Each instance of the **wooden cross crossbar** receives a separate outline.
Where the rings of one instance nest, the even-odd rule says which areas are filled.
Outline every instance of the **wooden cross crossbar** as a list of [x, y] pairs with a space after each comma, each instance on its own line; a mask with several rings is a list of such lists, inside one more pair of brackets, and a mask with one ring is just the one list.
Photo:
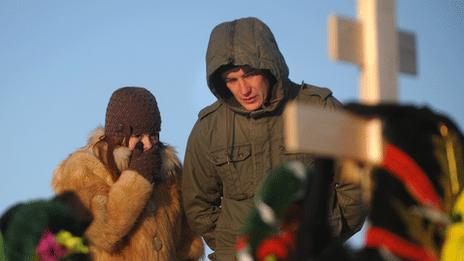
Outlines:
[[[361, 24], [357, 21], [346, 17], [331, 15], [329, 17], [328, 28], [329, 57], [335, 60], [345, 61], [351, 63], [359, 65], [363, 65], [363, 59], [362, 28]], [[413, 33], [404, 31], [399, 31], [397, 36], [398, 42], [399, 68], [399, 72], [412, 75], [417, 75], [416, 60], [415, 36]]]
[[383, 151], [380, 135], [368, 135], [381, 129], [381, 123], [379, 119], [366, 119], [341, 110], [333, 112], [325, 111], [318, 107], [314, 107], [293, 102], [287, 105], [284, 114], [284, 134], [286, 145], [286, 150], [291, 153], [313, 153], [322, 156], [326, 156], [334, 158], [346, 158], [376, 164], [381, 163]]

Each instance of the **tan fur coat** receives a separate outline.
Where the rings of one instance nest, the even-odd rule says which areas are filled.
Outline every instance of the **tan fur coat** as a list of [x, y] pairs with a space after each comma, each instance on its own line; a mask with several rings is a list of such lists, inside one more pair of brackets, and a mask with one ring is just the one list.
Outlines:
[[116, 164], [122, 172], [117, 180], [113, 181], [110, 174], [102, 163], [96, 156], [97, 151], [93, 145], [100, 140], [105, 130], [99, 128], [92, 133], [86, 146], [71, 154], [67, 159], [60, 163], [54, 173], [52, 184], [53, 189], [56, 194], [66, 191], [74, 191], [83, 203], [93, 214], [93, 222], [84, 233], [90, 242], [91, 253], [94, 260], [158, 260], [162, 261], [181, 260], [199, 260], [203, 255], [203, 244], [201, 238], [193, 234], [188, 226], [181, 208], [180, 199], [181, 166], [173, 148], [167, 145], [162, 152], [162, 173], [163, 181], [152, 185], [135, 171], [127, 169], [131, 151], [123, 146], [114, 151]]

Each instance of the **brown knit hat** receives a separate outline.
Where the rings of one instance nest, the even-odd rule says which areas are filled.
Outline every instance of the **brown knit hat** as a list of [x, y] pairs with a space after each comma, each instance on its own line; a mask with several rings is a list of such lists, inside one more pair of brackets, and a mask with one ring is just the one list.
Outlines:
[[153, 134], [160, 131], [161, 119], [160, 114], [155, 97], [147, 89], [139, 87], [123, 87], [113, 92], [107, 107], [105, 126], [105, 135], [110, 136], [121, 136], [138, 135], [146, 133]]

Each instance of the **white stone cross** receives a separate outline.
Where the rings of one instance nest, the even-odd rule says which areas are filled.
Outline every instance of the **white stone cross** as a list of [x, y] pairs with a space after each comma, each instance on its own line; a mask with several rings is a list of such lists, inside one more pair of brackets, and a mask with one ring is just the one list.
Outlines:
[[[349, 62], [359, 65], [361, 73], [360, 82], [360, 103], [375, 104], [381, 102], [396, 102], [398, 98], [397, 89], [397, 72], [416, 74], [416, 62], [415, 39], [414, 34], [396, 31], [395, 12], [395, 0], [358, 0], [358, 20], [353, 20], [336, 16], [329, 16], [329, 54], [332, 59]], [[287, 106], [284, 117], [286, 149], [290, 152], [306, 152], [338, 158], [348, 158], [376, 164], [381, 162], [383, 158], [383, 149], [380, 120], [375, 119], [369, 120], [341, 111], [337, 112], [326, 112], [316, 108], [292, 103]]]

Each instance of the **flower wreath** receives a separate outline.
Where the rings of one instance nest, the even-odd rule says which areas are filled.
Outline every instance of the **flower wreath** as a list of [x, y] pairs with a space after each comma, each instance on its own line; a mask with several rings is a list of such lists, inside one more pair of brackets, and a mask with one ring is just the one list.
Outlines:
[[275, 169], [269, 175], [264, 182], [255, 198], [254, 206], [248, 219], [243, 233], [236, 242], [237, 258], [240, 261], [250, 261], [254, 260], [265, 261], [269, 261], [284, 260], [288, 259], [290, 251], [294, 249], [295, 241], [295, 234], [299, 224], [298, 219], [301, 207], [297, 203], [304, 195], [309, 174], [302, 162], [292, 161]]
[[91, 216], [86, 212], [79, 212], [80, 201], [71, 193], [66, 193], [49, 200], [37, 200], [29, 202], [17, 204], [6, 211], [0, 219], [0, 226], [1, 230], [0, 239], [0, 260], [14, 261], [19, 260], [32, 260], [43, 261], [66, 260], [89, 260], [89, 249], [84, 238], [82, 237], [85, 230], [91, 221]]
[[35, 259], [43, 261], [66, 260], [66, 258], [71, 256], [75, 254], [89, 254], [89, 249], [86, 245], [81, 237], [74, 236], [68, 231], [64, 230], [60, 230], [56, 235], [51, 232], [47, 230], [42, 235], [36, 248], [35, 255]]

